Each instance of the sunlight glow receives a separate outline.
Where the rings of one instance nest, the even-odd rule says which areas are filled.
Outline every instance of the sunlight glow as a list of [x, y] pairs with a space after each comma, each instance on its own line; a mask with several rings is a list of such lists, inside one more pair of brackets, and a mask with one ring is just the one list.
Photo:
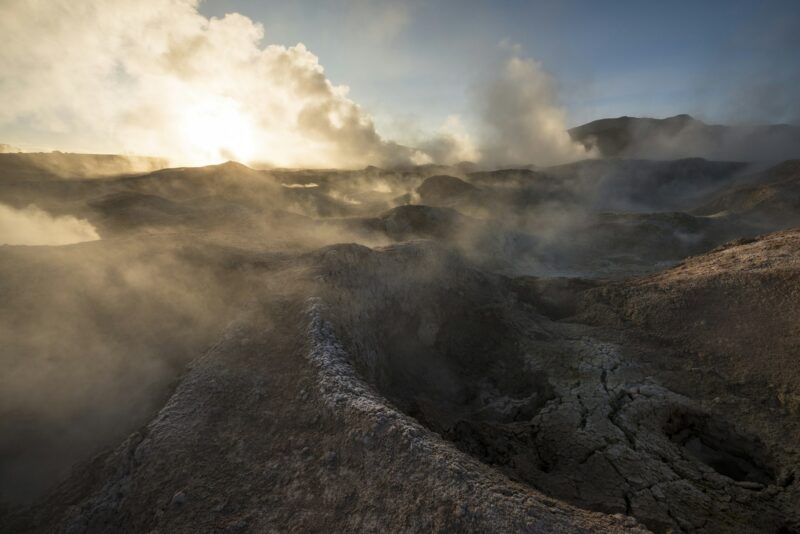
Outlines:
[[252, 160], [255, 154], [255, 129], [250, 119], [241, 110], [236, 101], [221, 97], [208, 97], [184, 107], [181, 120], [181, 133], [190, 152], [190, 158], [194, 164], [218, 163], [229, 160], [248, 162]]

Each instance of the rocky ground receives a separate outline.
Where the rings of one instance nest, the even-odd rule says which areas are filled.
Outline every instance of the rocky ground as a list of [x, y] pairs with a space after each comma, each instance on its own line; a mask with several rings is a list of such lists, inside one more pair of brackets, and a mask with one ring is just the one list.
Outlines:
[[[5, 343], [14, 354], [1, 362], [10, 372], [0, 419], [0, 468], [5, 496], [0, 521], [2, 532], [406, 531], [791, 533], [800, 531], [800, 329], [800, 229], [754, 236], [763, 226], [735, 213], [688, 212], [774, 174], [740, 175], [741, 166], [686, 160], [638, 166], [624, 161], [614, 173], [606, 161], [565, 168], [474, 173], [455, 168], [344, 172], [288, 171], [265, 173], [232, 165], [110, 179], [0, 184], [9, 205], [22, 205], [30, 200], [90, 219], [103, 240], [60, 247], [0, 247]], [[588, 188], [602, 174], [604, 183], [632, 183], [626, 203], [642, 205], [642, 174], [664, 191], [681, 189], [657, 211], [608, 212], [607, 186]], [[561, 212], [585, 214], [541, 226], [555, 205]], [[30, 486], [30, 499], [15, 498], [15, 486]], [[694, 184], [690, 193], [678, 186], [683, 179]]]
[[[543, 493], [588, 509], [631, 515], [654, 531], [720, 532], [755, 531], [775, 532], [797, 528], [800, 493], [794, 481], [798, 463], [796, 394], [791, 388], [797, 355], [796, 304], [789, 304], [797, 287], [798, 233], [761, 240], [749, 251], [781, 273], [780, 281], [762, 283], [749, 297], [765, 309], [786, 309], [786, 323], [778, 323], [780, 347], [761, 344], [771, 333], [739, 328], [740, 316], [735, 309], [718, 323], [742, 348], [739, 352], [719, 351], [738, 372], [728, 371], [715, 359], [694, 355], [694, 346], [680, 340], [668, 345], [644, 326], [641, 332], [616, 317], [626, 314], [625, 304], [605, 304], [608, 292], [630, 288], [627, 283], [584, 290], [576, 315], [554, 322], [513, 283], [457, 267], [453, 259], [417, 250], [385, 250], [386, 258], [374, 258], [366, 251], [348, 251], [366, 256], [352, 262], [375, 274], [359, 274], [348, 283], [351, 269], [340, 270], [346, 292], [335, 307], [343, 338], [350, 337], [348, 353], [367, 380], [400, 408], [468, 454]], [[402, 259], [404, 271], [420, 269], [426, 275], [414, 283], [381, 284], [378, 280], [398, 280], [384, 271], [396, 270], [397, 255], [414, 257]], [[702, 331], [714, 341], [727, 338], [715, 329]], [[682, 287], [679, 277], [673, 291], [696, 294], [695, 288]], [[615, 318], [599, 322], [597, 306]], [[728, 304], [723, 297], [706, 300], [711, 305]], [[672, 311], [675, 322], [685, 322], [685, 315]], [[786, 249], [776, 250], [774, 241], [783, 238]], [[746, 349], [757, 345], [765, 360]], [[759, 276], [744, 267], [739, 276]], [[670, 277], [686, 268], [681, 266], [663, 276]], [[747, 395], [746, 389], [760, 390], [761, 395]], [[654, 304], [642, 308], [657, 315]], [[752, 372], [757, 365], [770, 371]], [[703, 335], [689, 338], [703, 343]]]

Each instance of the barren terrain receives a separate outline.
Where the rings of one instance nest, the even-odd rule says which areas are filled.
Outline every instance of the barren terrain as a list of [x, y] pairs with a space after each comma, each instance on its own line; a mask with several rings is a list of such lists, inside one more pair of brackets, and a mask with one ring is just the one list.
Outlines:
[[55, 160], [16, 157], [0, 175], [0, 202], [22, 214], [32, 204], [57, 221], [70, 216], [91, 225], [99, 239], [69, 245], [0, 246], [0, 497], [0, 531], [13, 532], [397, 531], [791, 533], [800, 530], [800, 235], [796, 197], [800, 168], [795, 160], [768, 166], [709, 160], [590, 160], [555, 167], [476, 170], [467, 165], [333, 171], [251, 168], [235, 163], [198, 168], [122, 170], [98, 175], [63, 175], [43, 169]]

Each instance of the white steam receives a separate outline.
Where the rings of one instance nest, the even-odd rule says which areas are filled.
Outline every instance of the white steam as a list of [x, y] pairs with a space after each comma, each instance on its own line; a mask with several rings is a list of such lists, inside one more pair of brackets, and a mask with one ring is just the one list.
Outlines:
[[[69, 133], [86, 145], [104, 144], [105, 150], [170, 158], [172, 164], [200, 165], [232, 159], [247, 163], [291, 167], [361, 167], [368, 164], [383, 166], [484, 160], [485, 164], [552, 163], [586, 156], [567, 137], [563, 110], [558, 107], [552, 79], [533, 61], [512, 57], [483, 85], [478, 103], [479, 144], [474, 143], [454, 118], [441, 131], [412, 137], [416, 149], [382, 138], [369, 115], [348, 97], [348, 87], [329, 82], [317, 57], [301, 43], [291, 47], [263, 44], [264, 27], [239, 13], [209, 19], [198, 12], [198, 0], [3, 0], [0, 4], [0, 33], [4, 38], [0, 53], [0, 125], [25, 124], [36, 131]], [[408, 24], [409, 11], [401, 8], [387, 12], [380, 25], [388, 37]]]
[[354, 166], [366, 163], [391, 164], [408, 162], [415, 152], [382, 139], [377, 133], [369, 116], [347, 97], [347, 86], [335, 86], [326, 78], [316, 56], [300, 44], [289, 48], [275, 45], [262, 46], [263, 27], [238, 13], [210, 19], [198, 14], [196, 0], [141, 0], [134, 2], [115, 0], [5, 0], [0, 7], [0, 34], [4, 35], [4, 45], [0, 50], [0, 100], [7, 103], [0, 108], [0, 122], [8, 123], [25, 118], [46, 131], [85, 131], [98, 138], [109, 137], [129, 152], [170, 157], [176, 162], [200, 164], [230, 159], [287, 166]]
[[0, 204], [0, 244], [9, 245], [64, 245], [100, 239], [94, 227], [87, 221], [70, 216], [53, 217], [33, 205], [23, 209], [17, 209]]
[[481, 161], [490, 166], [535, 163], [539, 165], [553, 165], [588, 157], [586, 151], [573, 141], [567, 132], [565, 111], [558, 103], [556, 88], [553, 78], [535, 61], [519, 57], [515, 54], [498, 63], [498, 71], [489, 74], [475, 93], [475, 104], [480, 113], [481, 133]]
[[419, 165], [433, 163], [447, 165], [453, 165], [463, 162], [478, 162], [480, 154], [462, 123], [459, 115], [450, 115], [446, 120], [443, 125], [436, 130], [433, 135], [420, 130], [411, 122], [405, 126], [405, 137], [409, 139], [410, 144], [418, 148], [412, 159], [413, 163]]

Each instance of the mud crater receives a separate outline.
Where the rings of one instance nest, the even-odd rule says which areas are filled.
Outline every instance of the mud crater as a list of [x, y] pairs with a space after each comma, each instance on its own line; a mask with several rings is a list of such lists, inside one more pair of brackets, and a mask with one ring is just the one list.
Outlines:
[[690, 456], [714, 469], [719, 474], [739, 482], [751, 482], [763, 485], [773, 484], [776, 480], [776, 474], [769, 464], [768, 452], [759, 440], [740, 434], [729, 424], [704, 414], [677, 412], [669, 417], [665, 424], [664, 430], [671, 441], [683, 447]]
[[[657, 532], [723, 532], [734, 524], [758, 525], [762, 531], [776, 532], [789, 518], [774, 492], [779, 460], [764, 444], [699, 409], [692, 400], [663, 387], [615, 343], [596, 336], [594, 329], [562, 319], [573, 315], [578, 295], [594, 285], [564, 281], [512, 280], [484, 276], [441, 253], [430, 260], [421, 244], [413, 252], [396, 246], [377, 255], [358, 249], [368, 267], [357, 271], [345, 267], [342, 255], [319, 271], [335, 283], [327, 297], [338, 332], [359, 375], [392, 404], [470, 456], [547, 495], [595, 511], [630, 515]], [[414, 285], [401, 282], [413, 275]]]
[[382, 362], [375, 368], [375, 380], [379, 390], [405, 412], [445, 437], [457, 436], [456, 428], [480, 422], [509, 423], [528, 421], [550, 400], [556, 396], [545, 371], [531, 369], [516, 343], [513, 328], [502, 318], [502, 310], [489, 306], [474, 310], [455, 310], [442, 321], [422, 315], [399, 315], [385, 325], [382, 334]]
[[548, 372], [535, 366], [519, 343], [523, 335], [500, 303], [484, 302], [478, 306], [450, 305], [425, 309], [411, 309], [406, 313], [394, 313], [391, 320], [381, 324], [374, 340], [378, 342], [375, 353], [377, 359], [361, 371], [383, 395], [402, 411], [455, 445], [458, 449], [502, 470], [510, 478], [529, 483], [533, 482], [524, 474], [531, 470], [550, 471], [556, 459], [539, 456], [532, 421], [548, 403], [560, 401]]

